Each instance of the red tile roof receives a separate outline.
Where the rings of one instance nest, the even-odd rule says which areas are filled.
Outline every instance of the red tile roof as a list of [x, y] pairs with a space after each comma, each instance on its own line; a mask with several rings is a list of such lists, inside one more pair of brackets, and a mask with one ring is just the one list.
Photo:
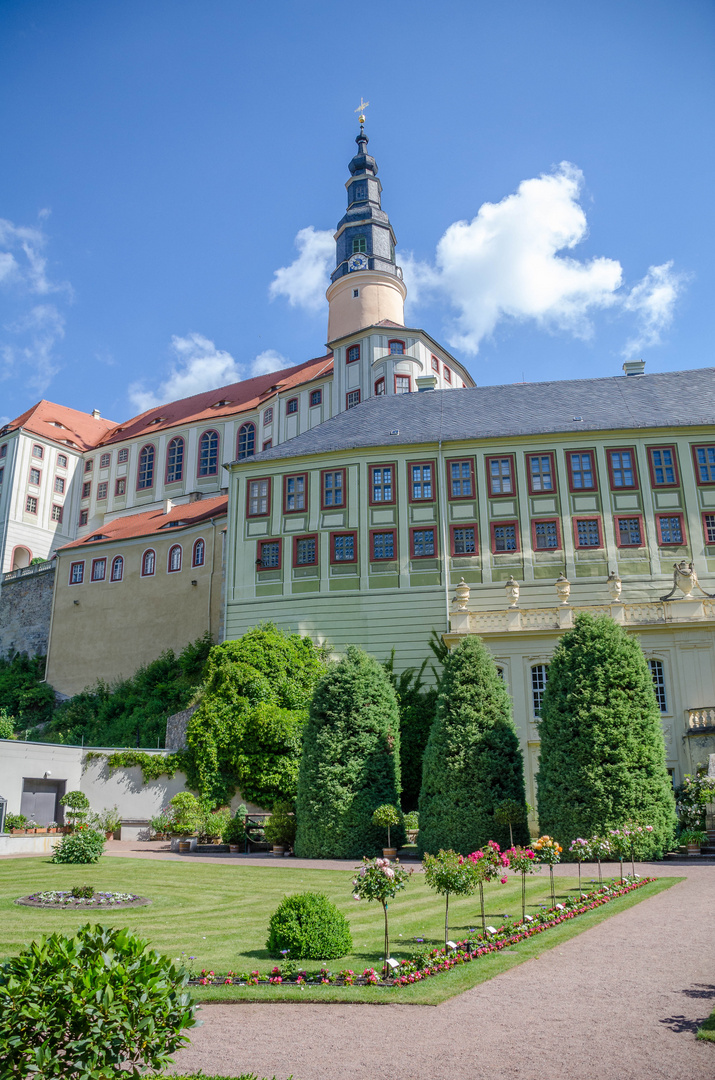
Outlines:
[[64, 406], [43, 399], [20, 416], [8, 423], [4, 429], [6, 433], [21, 428], [32, 434], [44, 437], [58, 444], [70, 445], [81, 451], [93, 449], [116, 426], [116, 422], [103, 419], [95, 419], [92, 415]]
[[105, 523], [87, 537], [81, 538], [64, 545], [59, 551], [89, 547], [101, 543], [152, 535], [160, 533], [165, 526], [176, 522], [166, 532], [179, 533], [182, 526], [194, 525], [206, 519], [222, 517], [226, 514], [228, 501], [225, 495], [202, 499], [192, 503], [175, 505], [167, 515], [161, 508], [115, 519]]
[[[333, 371], [332, 353], [310, 360], [300, 365], [255, 377], [153, 408], [123, 423], [107, 434], [103, 446], [194, 421], [210, 420], [256, 409], [275, 392], [291, 389]], [[227, 404], [218, 406], [224, 400]]]

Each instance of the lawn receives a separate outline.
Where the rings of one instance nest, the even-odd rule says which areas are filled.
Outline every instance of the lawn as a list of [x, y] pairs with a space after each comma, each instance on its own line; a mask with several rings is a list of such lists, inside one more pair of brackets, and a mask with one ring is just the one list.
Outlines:
[[[224, 862], [214, 865], [191, 861], [157, 861], [104, 857], [94, 866], [53, 865], [44, 857], [0, 860], [0, 957], [15, 953], [42, 933], [69, 932], [92, 917], [73, 911], [26, 908], [14, 904], [15, 899], [43, 889], [61, 889], [88, 882], [98, 890], [127, 891], [152, 899], [151, 906], [100, 913], [103, 924], [125, 926], [149, 939], [154, 947], [173, 957], [191, 958], [194, 969], [267, 971], [274, 964], [265, 947], [269, 916], [286, 893], [321, 891], [334, 901], [350, 920], [354, 953], [330, 963], [331, 970], [379, 966], [382, 955], [383, 920], [380, 905], [352, 900], [351, 873], [337, 870], [308, 870], [286, 865], [258, 867]], [[198, 1000], [296, 1000], [389, 1002], [435, 1004], [526, 960], [681, 880], [670, 876], [518, 945], [418, 984], [398, 989], [371, 987], [211, 987], [195, 989]], [[416, 873], [390, 906], [391, 953], [397, 961], [409, 955], [420, 936], [428, 946], [443, 944], [444, 901], [427, 887], [421, 874]], [[486, 889], [488, 921], [495, 925], [505, 916], [521, 915], [520, 878], [510, 874], [507, 885], [491, 885]], [[450, 898], [450, 934], [456, 940], [480, 923], [478, 897]], [[527, 914], [550, 904], [548, 872], [527, 879]], [[577, 879], [557, 878], [557, 900], [577, 892]]]

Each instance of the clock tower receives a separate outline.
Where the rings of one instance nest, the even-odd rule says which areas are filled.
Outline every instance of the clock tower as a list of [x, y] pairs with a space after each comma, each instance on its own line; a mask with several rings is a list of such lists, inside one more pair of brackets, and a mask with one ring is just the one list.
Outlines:
[[404, 301], [406, 292], [401, 269], [395, 262], [395, 236], [387, 214], [381, 207], [381, 188], [376, 161], [367, 151], [368, 139], [364, 132], [364, 117], [360, 116], [360, 134], [356, 138], [358, 151], [349, 164], [350, 177], [346, 184], [348, 206], [335, 232], [336, 250], [336, 266], [326, 295], [329, 302], [328, 343], [338, 340], [362, 328], [387, 320], [404, 326]]

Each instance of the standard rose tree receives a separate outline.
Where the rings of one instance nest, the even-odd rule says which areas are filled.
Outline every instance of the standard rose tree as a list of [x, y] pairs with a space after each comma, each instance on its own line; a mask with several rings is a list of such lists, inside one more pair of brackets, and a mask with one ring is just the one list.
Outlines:
[[382, 904], [384, 917], [384, 959], [383, 973], [386, 978], [388, 973], [389, 946], [388, 901], [406, 887], [406, 883], [412, 872], [405, 871], [398, 862], [392, 863], [388, 859], [382, 858], [369, 859], [363, 858], [362, 865], [356, 868], [357, 873], [353, 881], [353, 895], [355, 899], [377, 900]]
[[506, 871], [509, 867], [509, 857], [501, 852], [499, 844], [491, 840], [483, 848], [469, 854], [468, 859], [473, 866], [480, 894], [481, 915], [483, 935], [486, 936], [486, 926], [483, 888], [485, 883], [493, 880], [498, 877], [503, 885], [507, 880]]
[[478, 886], [478, 876], [473, 863], [452, 850], [440, 850], [437, 856], [425, 855], [423, 861], [425, 879], [427, 884], [445, 897], [445, 949], [449, 938], [449, 892], [464, 896], [473, 894]]

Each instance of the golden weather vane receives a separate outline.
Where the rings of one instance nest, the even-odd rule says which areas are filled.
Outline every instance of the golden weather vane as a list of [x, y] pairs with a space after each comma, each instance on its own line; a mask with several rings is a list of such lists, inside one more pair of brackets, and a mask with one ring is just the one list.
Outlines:
[[360, 114], [358, 118], [361, 126], [365, 124], [365, 119], [364, 110], [368, 107], [370, 103], [364, 101], [361, 94], [361, 101], [359, 106], [354, 111]]

